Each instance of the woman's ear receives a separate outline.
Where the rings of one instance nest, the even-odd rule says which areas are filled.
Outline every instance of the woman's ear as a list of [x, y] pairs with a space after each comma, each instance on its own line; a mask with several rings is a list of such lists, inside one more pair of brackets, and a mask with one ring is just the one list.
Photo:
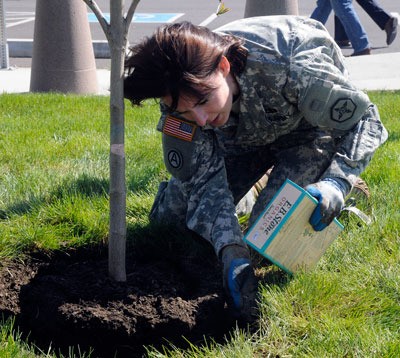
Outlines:
[[222, 72], [224, 76], [227, 76], [230, 72], [230, 63], [226, 57], [227, 56], [222, 56], [219, 64], [219, 68]]

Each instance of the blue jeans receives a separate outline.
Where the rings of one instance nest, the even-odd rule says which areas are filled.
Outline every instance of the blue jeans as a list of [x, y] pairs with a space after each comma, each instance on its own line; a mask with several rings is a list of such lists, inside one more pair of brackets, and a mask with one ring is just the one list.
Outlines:
[[347, 33], [355, 52], [360, 52], [370, 47], [369, 41], [366, 32], [361, 23], [358, 16], [353, 7], [352, 0], [317, 0], [317, 6], [311, 15], [311, 18], [319, 21], [324, 24], [325, 24], [332, 10], [342, 23], [346, 33]]
[[[374, 0], [356, 0], [358, 4], [362, 7], [376, 24], [383, 30], [385, 29], [385, 26], [390, 19], [390, 15]], [[335, 15], [335, 40], [339, 41], [343, 41], [348, 40], [348, 37], [343, 26], [342, 25], [339, 19]]]

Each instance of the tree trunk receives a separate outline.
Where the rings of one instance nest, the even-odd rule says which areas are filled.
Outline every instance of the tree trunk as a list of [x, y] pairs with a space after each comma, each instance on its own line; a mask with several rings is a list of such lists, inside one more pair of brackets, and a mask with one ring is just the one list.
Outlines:
[[125, 29], [123, 18], [124, 0], [110, 0], [110, 20], [112, 41], [109, 41], [111, 56], [111, 71], [110, 84], [111, 88], [110, 99], [110, 202], [109, 250], [109, 276], [117, 281], [126, 281], [126, 270], [125, 266], [126, 250], [126, 198], [125, 165], [124, 130], [124, 107], [123, 84], [124, 58], [125, 54], [126, 38]]

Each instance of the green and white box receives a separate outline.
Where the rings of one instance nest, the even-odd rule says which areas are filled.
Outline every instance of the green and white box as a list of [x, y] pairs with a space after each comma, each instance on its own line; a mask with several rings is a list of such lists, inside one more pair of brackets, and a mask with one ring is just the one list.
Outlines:
[[245, 235], [244, 240], [252, 247], [272, 262], [287, 272], [291, 274], [299, 270], [308, 270], [313, 268], [330, 245], [343, 229], [343, 225], [336, 219], [326, 228], [321, 231], [315, 231], [309, 223], [311, 215], [317, 205], [317, 200], [313, 197], [305, 190], [290, 180], [287, 179], [263, 212]]

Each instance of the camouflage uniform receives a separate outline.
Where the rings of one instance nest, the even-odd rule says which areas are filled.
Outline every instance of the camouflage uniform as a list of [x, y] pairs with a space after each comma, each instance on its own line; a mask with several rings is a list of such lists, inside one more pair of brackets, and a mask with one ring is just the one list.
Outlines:
[[211, 242], [218, 255], [224, 246], [232, 244], [243, 245], [242, 234], [235, 212], [235, 205], [268, 169], [273, 167], [267, 186], [260, 194], [254, 207], [251, 220], [258, 216], [287, 177], [303, 187], [327, 177], [345, 179], [350, 187], [369, 162], [374, 152], [387, 138], [387, 133], [380, 120], [378, 112], [366, 94], [356, 89], [348, 78], [341, 51], [321, 24], [309, 18], [277, 16], [242, 19], [218, 28], [217, 32], [234, 35], [245, 39], [245, 46], [249, 52], [245, 70], [237, 79], [242, 94], [234, 104], [228, 122], [221, 128], [198, 127], [173, 113], [168, 113], [161, 103], [162, 116], [157, 127], [162, 133], [165, 164], [173, 177], [167, 182], [161, 183], [150, 215], [151, 219], [188, 228]]

